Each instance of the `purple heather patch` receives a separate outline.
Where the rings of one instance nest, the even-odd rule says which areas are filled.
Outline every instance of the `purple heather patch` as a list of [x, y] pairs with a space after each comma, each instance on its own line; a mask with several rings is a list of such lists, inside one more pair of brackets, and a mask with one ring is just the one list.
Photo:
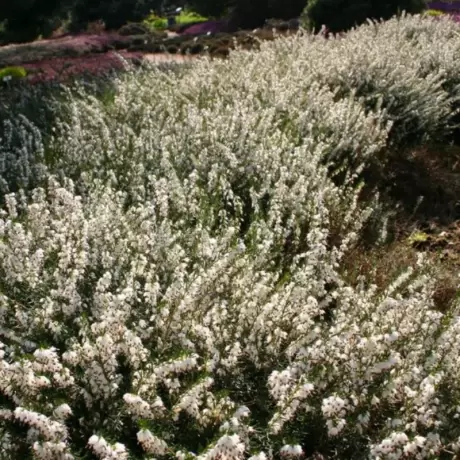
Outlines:
[[228, 28], [227, 22], [222, 20], [217, 20], [215, 21], [208, 21], [198, 24], [193, 25], [187, 28], [183, 32], [183, 34], [192, 35], [200, 35], [210, 33], [215, 33], [226, 32]]

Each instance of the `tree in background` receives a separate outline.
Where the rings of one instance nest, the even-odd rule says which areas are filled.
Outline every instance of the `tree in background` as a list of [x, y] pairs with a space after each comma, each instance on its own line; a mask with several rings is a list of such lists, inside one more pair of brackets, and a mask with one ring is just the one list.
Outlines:
[[263, 25], [266, 19], [274, 18], [281, 19], [289, 19], [300, 16], [302, 11], [305, 6], [306, 0], [190, 0], [188, 3], [191, 8], [206, 16], [215, 17], [220, 17], [225, 16], [229, 17], [234, 26], [242, 29], [259, 27]]
[[100, 1], [90, 0], [74, 0], [74, 5], [71, 12], [72, 22], [73, 29], [77, 30], [81, 29], [90, 22], [101, 20], [105, 23], [107, 29], [117, 29], [128, 22], [135, 22], [140, 21], [146, 17], [151, 10], [155, 10], [161, 7], [163, 2], [160, 0], [104, 0]]
[[61, 20], [64, 16], [69, 7], [69, 0], [9, 0], [0, 2], [0, 22], [4, 23], [4, 30], [3, 34], [5, 40], [15, 42], [23, 42], [33, 40], [39, 36], [48, 37], [58, 27]]
[[130, 21], [139, 21], [145, 18], [152, 9], [158, 9], [164, 1], [158, 0], [0, 0], [0, 23], [3, 23], [4, 29], [2, 39], [7, 42], [25, 42], [33, 40], [39, 37], [49, 37], [59, 26], [64, 20], [71, 20], [71, 28], [75, 31], [84, 29], [89, 22], [103, 20], [108, 29], [115, 29]]
[[425, 0], [316, 0], [309, 0], [303, 14], [304, 24], [307, 28], [313, 29], [319, 31], [324, 24], [330, 32], [338, 32], [346, 30], [363, 23], [369, 18], [374, 19], [388, 19], [398, 13], [404, 11], [408, 13], [420, 13], [426, 6]]
[[386, 19], [403, 10], [412, 13], [420, 12], [425, 6], [425, 0], [241, 0], [60, 0], [0, 0], [0, 25], [3, 24], [3, 41], [23, 42], [32, 40], [40, 36], [49, 37], [63, 20], [71, 20], [71, 31], [85, 30], [87, 23], [102, 20], [108, 29], [116, 29], [130, 21], [141, 21], [153, 10], [159, 11], [175, 6], [186, 6], [205, 16], [212, 17], [228, 17], [230, 29], [249, 29], [262, 26], [268, 18], [289, 19], [300, 16], [303, 10], [304, 24], [308, 27], [318, 31], [324, 24], [333, 32], [345, 30], [362, 23], [368, 18]]

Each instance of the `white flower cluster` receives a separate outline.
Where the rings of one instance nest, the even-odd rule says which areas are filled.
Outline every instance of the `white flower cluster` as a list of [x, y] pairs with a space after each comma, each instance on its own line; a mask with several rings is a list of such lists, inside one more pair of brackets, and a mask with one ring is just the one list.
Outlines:
[[88, 444], [97, 456], [102, 460], [124, 460], [128, 459], [128, 454], [124, 445], [120, 443], [116, 443], [112, 445], [107, 442], [102, 436], [93, 435], [88, 441]]
[[217, 459], [228, 460], [236, 460], [244, 458], [245, 445], [241, 441], [238, 435], [234, 434], [235, 435], [224, 435], [219, 439], [214, 447], [204, 454], [198, 457], [199, 460], [213, 460]]
[[[433, 137], [448, 132], [452, 108], [457, 104], [460, 54], [457, 26], [414, 16], [377, 25], [367, 25], [333, 40], [301, 34], [261, 45], [261, 52], [234, 52], [226, 62], [202, 59], [173, 73], [153, 69], [128, 73], [114, 81], [115, 97], [109, 101], [69, 91], [66, 109], [47, 148], [54, 155], [51, 170], [39, 187], [5, 195], [0, 218], [0, 448], [10, 460], [23, 451], [43, 460], [82, 458], [118, 459], [164, 457], [210, 460], [301, 458], [312, 448], [329, 449], [344, 458], [435, 458], [442, 451], [456, 451], [460, 437], [458, 398], [460, 391], [460, 304], [444, 315], [433, 308], [433, 277], [424, 263], [404, 273], [385, 288], [359, 282], [350, 286], [340, 272], [343, 255], [359, 240], [361, 229], [375, 208], [359, 204], [361, 169], [389, 144], [423, 134]], [[23, 143], [24, 158], [40, 158], [41, 139]]]
[[36, 429], [46, 440], [65, 439], [67, 435], [66, 427], [59, 422], [51, 420], [42, 414], [27, 410], [20, 407], [17, 407], [14, 412], [14, 415], [16, 419], [25, 424]]
[[329, 436], [337, 436], [342, 430], [345, 427], [346, 421], [344, 417], [346, 414], [346, 401], [336, 396], [330, 396], [330, 397], [323, 399], [321, 408], [324, 419], [325, 417]]
[[[127, 393], [123, 397], [124, 400], [128, 407], [128, 410], [136, 416], [140, 418], [152, 418], [155, 416], [149, 403], [143, 400], [140, 396]], [[160, 409], [164, 407], [161, 398], [157, 397], [153, 405], [154, 409]]]
[[43, 137], [39, 129], [24, 116], [20, 115], [13, 119], [3, 119], [0, 123], [0, 191], [3, 195], [21, 187], [27, 188], [37, 186], [46, 175], [47, 169], [45, 165]]
[[144, 450], [148, 453], [161, 456], [166, 454], [168, 449], [166, 442], [155, 436], [148, 430], [142, 430], [137, 433], [137, 438], [139, 442], [142, 446]]
[[299, 445], [286, 445], [282, 447], [280, 451], [280, 455], [284, 458], [296, 458], [301, 457], [304, 453], [302, 447]]

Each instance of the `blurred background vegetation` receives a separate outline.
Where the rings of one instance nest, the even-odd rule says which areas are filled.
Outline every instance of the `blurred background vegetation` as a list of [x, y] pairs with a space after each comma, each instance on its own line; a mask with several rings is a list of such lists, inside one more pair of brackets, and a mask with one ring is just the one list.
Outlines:
[[103, 23], [106, 30], [116, 30], [130, 22], [145, 22], [157, 29], [163, 29], [168, 25], [167, 17], [173, 15], [176, 8], [183, 8], [182, 12], [177, 14], [177, 21], [185, 24], [203, 21], [208, 18], [227, 18], [232, 29], [250, 29], [262, 26], [267, 19], [289, 19], [302, 17], [304, 25], [314, 29], [319, 29], [325, 24], [330, 31], [340, 31], [362, 23], [368, 18], [386, 19], [403, 10], [413, 13], [420, 12], [427, 6], [424, 0], [391, 0], [383, 2], [378, 0], [186, 0], [15, 0], [0, 2], [0, 44], [28, 42], [40, 38], [50, 38], [56, 30], [71, 32], [86, 31], [89, 24], [99, 21]]

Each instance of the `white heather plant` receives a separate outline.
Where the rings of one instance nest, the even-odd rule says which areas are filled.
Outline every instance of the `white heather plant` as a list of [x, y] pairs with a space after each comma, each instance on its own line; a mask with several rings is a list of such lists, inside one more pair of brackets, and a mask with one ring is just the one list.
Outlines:
[[[460, 450], [459, 362], [460, 342], [459, 304], [446, 315], [435, 310], [432, 299], [434, 279], [423, 259], [382, 290], [364, 280], [349, 286], [339, 273], [344, 253], [355, 244], [374, 206], [358, 206], [360, 172], [390, 141], [426, 131], [428, 137], [448, 133], [451, 107], [456, 105], [455, 44], [447, 57], [432, 52], [432, 70], [410, 34], [423, 28], [442, 42], [438, 22], [406, 17], [376, 26], [366, 26], [334, 42], [305, 35], [264, 44], [259, 53], [235, 52], [227, 62], [202, 60], [178, 72], [143, 71], [118, 78], [115, 99], [103, 102], [82, 92], [69, 93], [65, 114], [57, 124], [50, 150], [56, 160], [42, 185], [29, 192], [6, 193], [0, 221], [0, 459], [141, 459], [164, 458], [215, 460], [297, 458], [319, 452], [328, 457], [358, 459], [438, 458]], [[374, 68], [376, 94], [361, 91], [353, 60], [362, 71]], [[43, 144], [38, 136], [36, 144], [24, 142], [24, 156], [40, 158]], [[379, 53], [372, 68], [369, 30], [374, 32]], [[361, 98], [381, 98], [382, 104], [371, 109]]]
[[340, 96], [354, 94], [361, 99], [365, 107], [370, 110], [384, 110], [384, 117], [393, 123], [390, 140], [394, 145], [399, 146], [442, 137], [452, 126], [452, 117], [458, 108], [460, 89], [459, 70], [460, 44], [458, 39], [459, 25], [448, 19], [443, 20], [427, 19], [421, 16], [404, 16], [381, 23], [370, 23], [334, 39], [308, 35], [299, 40], [278, 40], [273, 44], [263, 44], [261, 49], [270, 48], [273, 60], [263, 65], [283, 68], [275, 64], [275, 59], [286, 55], [291, 56], [295, 71], [325, 83]]
[[3, 195], [10, 192], [19, 190], [21, 188], [31, 188], [38, 185], [46, 175], [46, 170], [42, 137], [40, 131], [28, 120], [23, 116], [19, 116], [13, 120], [5, 119], [0, 129], [0, 193]]

